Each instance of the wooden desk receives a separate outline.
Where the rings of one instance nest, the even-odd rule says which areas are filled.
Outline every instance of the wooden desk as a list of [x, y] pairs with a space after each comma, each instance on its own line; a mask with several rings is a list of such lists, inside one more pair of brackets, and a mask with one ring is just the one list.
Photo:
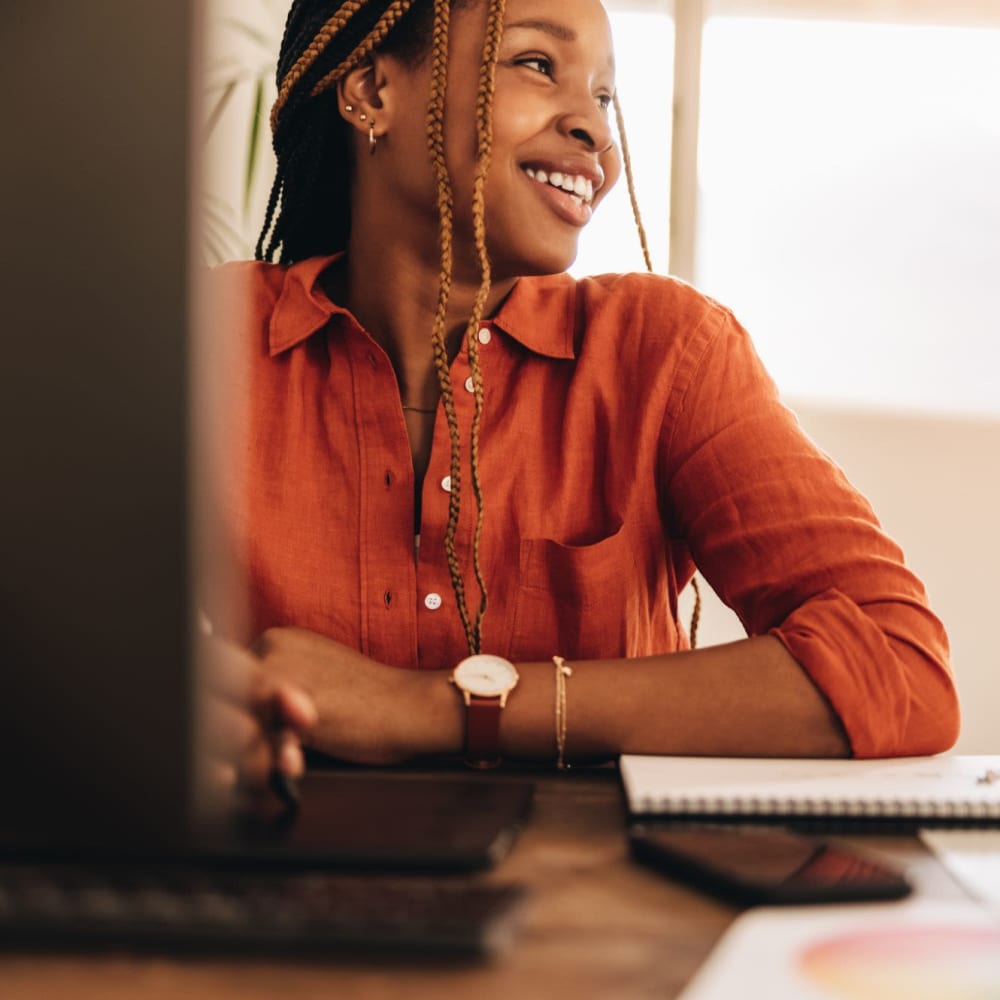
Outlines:
[[[630, 1000], [675, 998], [739, 911], [633, 864], [627, 857], [617, 771], [602, 769], [538, 775], [534, 814], [509, 858], [486, 879], [524, 882], [531, 890], [514, 948], [491, 964], [470, 966], [378, 960], [293, 961], [249, 957], [200, 959], [132, 956], [33, 956], [0, 954], [0, 997], [4, 1000], [265, 1000], [389, 1000], [467, 1000]], [[927, 897], [961, 899], [964, 893], [914, 837], [852, 837], [852, 842], [887, 854], [905, 866], [919, 893]]]

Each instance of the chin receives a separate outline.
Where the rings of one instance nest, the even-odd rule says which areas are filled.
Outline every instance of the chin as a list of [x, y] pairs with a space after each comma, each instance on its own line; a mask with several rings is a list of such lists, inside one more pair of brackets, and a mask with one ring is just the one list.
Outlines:
[[492, 268], [495, 281], [518, 277], [541, 276], [560, 274], [568, 270], [577, 258], [577, 248], [574, 244], [572, 248], [557, 250], [553, 248], [544, 248], [534, 247], [529, 251], [516, 254], [492, 255]]

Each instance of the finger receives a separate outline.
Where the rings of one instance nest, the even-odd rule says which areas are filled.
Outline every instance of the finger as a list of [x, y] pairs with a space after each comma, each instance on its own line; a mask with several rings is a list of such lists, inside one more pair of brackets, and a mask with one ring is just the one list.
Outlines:
[[277, 762], [273, 744], [268, 741], [261, 741], [248, 748], [240, 758], [238, 767], [239, 779], [239, 788], [256, 793], [268, 791], [271, 773], [276, 769]]
[[203, 779], [212, 791], [226, 793], [233, 792], [239, 785], [239, 776], [235, 764], [230, 761], [221, 759], [211, 759], [206, 761], [203, 773]]
[[264, 742], [264, 734], [258, 721], [247, 711], [211, 695], [204, 699], [204, 713], [202, 729], [205, 750], [210, 754], [228, 760], [235, 760], [250, 747], [260, 742]]
[[200, 668], [200, 680], [206, 688], [220, 696], [233, 701], [247, 701], [253, 692], [258, 689], [266, 678], [256, 658], [248, 651], [233, 642], [219, 638], [206, 638], [201, 645]]
[[244, 706], [255, 715], [265, 730], [275, 730], [288, 726], [302, 733], [316, 724], [318, 714], [311, 697], [297, 685], [274, 677], [261, 667], [258, 660], [251, 652], [223, 639], [212, 639], [206, 647], [208, 653], [204, 658], [203, 680], [207, 689], [219, 697]]
[[297, 734], [285, 729], [277, 738], [274, 745], [277, 769], [289, 777], [296, 778], [301, 777], [305, 771], [305, 760], [301, 744]]
[[[263, 730], [254, 717], [224, 702], [218, 700], [206, 719], [205, 734], [205, 748], [209, 757], [229, 763], [239, 775], [240, 784], [264, 784], [269, 770], [275, 767], [283, 767], [283, 750], [289, 766], [296, 767], [297, 763], [294, 748], [284, 752], [284, 746], [298, 747], [298, 737], [291, 731], [286, 730], [276, 735]], [[299, 771], [289, 771], [290, 775], [301, 773], [301, 766]], [[302, 760], [300, 747], [297, 759]]]
[[279, 726], [286, 726], [300, 733], [308, 732], [318, 722], [318, 712], [312, 697], [299, 687], [287, 682], [276, 682], [271, 701], [274, 725]]

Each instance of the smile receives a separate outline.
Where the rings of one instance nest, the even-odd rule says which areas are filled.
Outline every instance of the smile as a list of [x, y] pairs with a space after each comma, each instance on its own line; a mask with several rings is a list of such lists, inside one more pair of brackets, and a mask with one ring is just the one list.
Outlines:
[[530, 178], [541, 184], [550, 186], [567, 193], [581, 205], [591, 205], [594, 198], [594, 185], [592, 181], [584, 176], [558, 172], [548, 173], [544, 170], [525, 167], [525, 172]]

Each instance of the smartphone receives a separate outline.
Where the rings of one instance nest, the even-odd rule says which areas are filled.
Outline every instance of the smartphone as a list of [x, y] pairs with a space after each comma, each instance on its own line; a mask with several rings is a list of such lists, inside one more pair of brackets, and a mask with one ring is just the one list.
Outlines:
[[785, 904], [896, 899], [906, 896], [912, 889], [900, 869], [842, 847], [828, 845], [823, 840], [777, 827], [746, 825], [651, 823], [633, 823], [627, 832], [633, 858], [724, 899], [743, 904]]

